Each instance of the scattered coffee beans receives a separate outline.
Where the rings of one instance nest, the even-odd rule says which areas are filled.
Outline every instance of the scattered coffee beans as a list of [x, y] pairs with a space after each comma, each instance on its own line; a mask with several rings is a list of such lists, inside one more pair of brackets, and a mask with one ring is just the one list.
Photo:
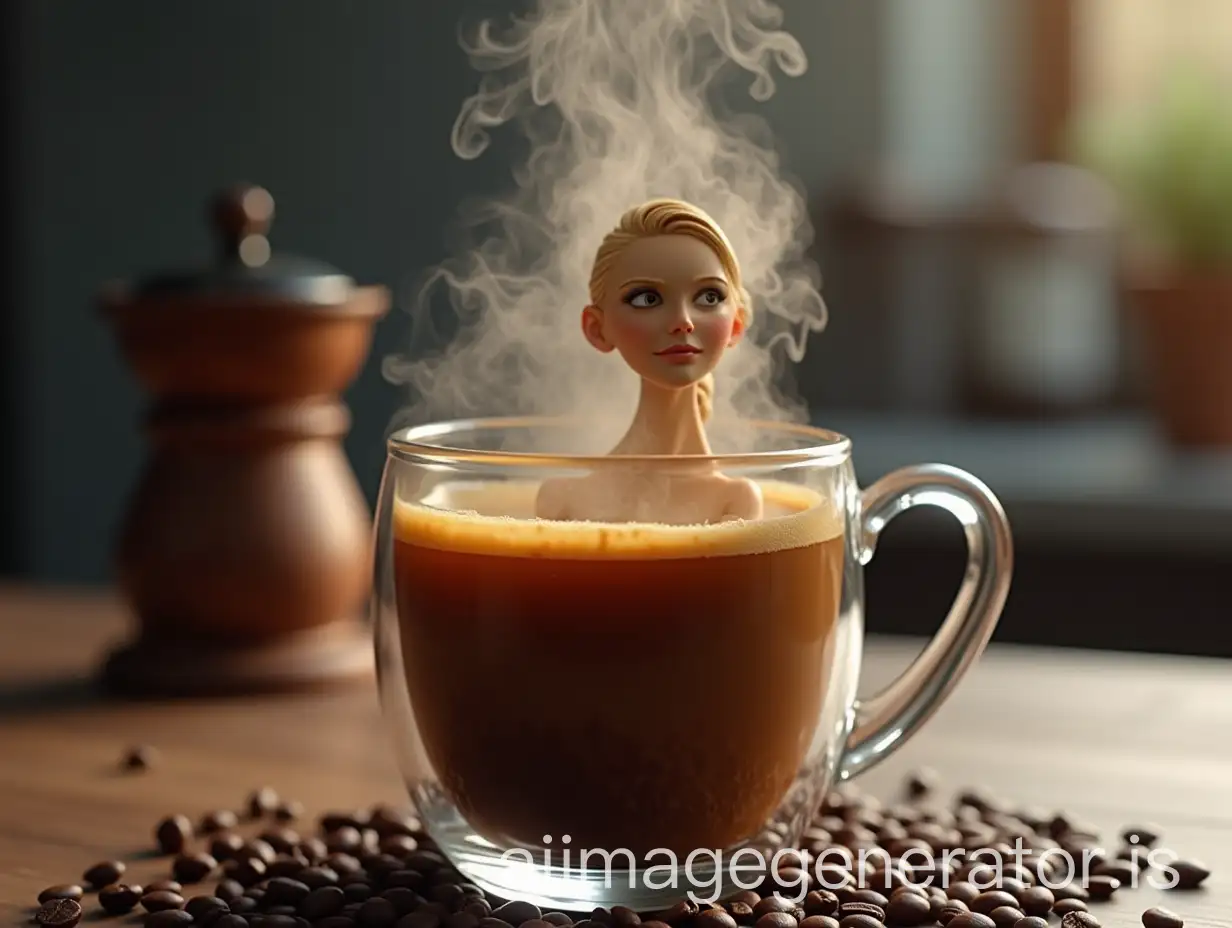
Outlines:
[[[682, 901], [664, 911], [639, 913], [622, 907], [573, 913], [545, 912], [525, 900], [493, 900], [452, 866], [412, 814], [381, 805], [368, 809], [326, 812], [316, 820], [314, 833], [288, 827], [303, 820], [303, 806], [266, 786], [253, 790], [242, 806], [256, 836], [241, 835], [239, 817], [227, 810], [211, 811], [193, 823], [186, 815], [169, 815], [153, 829], [159, 852], [170, 857], [170, 877], [141, 886], [119, 883], [127, 868], [121, 861], [104, 861], [86, 870], [81, 881], [97, 892], [102, 914], [122, 915], [140, 907], [150, 928], [189, 924], [203, 928], [703, 928], [1025, 928], [1047, 928], [1053, 914], [1064, 928], [1101, 928], [1088, 906], [1128, 893], [1149, 863], [1145, 853], [1160, 840], [1157, 826], [1133, 825], [1120, 830], [1121, 847], [1113, 857], [1102, 851], [1095, 829], [1062, 813], [1018, 808], [983, 790], [964, 789], [949, 808], [934, 803], [935, 774], [922, 769], [906, 781], [907, 802], [888, 806], [846, 785], [827, 795], [796, 849], [781, 848], [776, 867], [755, 890], [741, 891], [717, 904]], [[46, 928], [73, 928], [82, 918], [83, 886], [69, 883], [42, 890], [35, 921]], [[1202, 862], [1174, 861], [1178, 889], [1196, 889], [1211, 875]], [[1185, 928], [1180, 916], [1158, 906], [1141, 914], [1143, 928]], [[1043, 852], [1066, 852], [1079, 869], [1066, 883], [1065, 870]], [[217, 884], [185, 901], [184, 888], [208, 880]], [[854, 865], [861, 856], [873, 865], [862, 873]], [[811, 887], [799, 903], [788, 898]], [[1018, 841], [1028, 852], [1016, 855]]]

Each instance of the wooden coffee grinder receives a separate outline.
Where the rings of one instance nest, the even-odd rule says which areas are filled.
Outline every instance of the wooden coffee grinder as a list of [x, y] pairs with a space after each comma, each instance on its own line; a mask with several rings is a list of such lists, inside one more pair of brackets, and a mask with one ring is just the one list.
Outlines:
[[106, 287], [100, 300], [125, 360], [153, 400], [145, 425], [152, 453], [129, 504], [116, 549], [118, 583], [137, 620], [138, 634], [106, 660], [102, 680], [115, 692], [143, 696], [220, 695], [309, 689], [370, 678], [373, 668], [371, 632], [364, 617], [371, 581], [371, 514], [340, 444], [351, 418], [339, 396], [357, 375], [370, 350], [374, 325], [389, 309], [389, 291], [379, 286], [360, 287], [333, 267], [271, 254], [267, 235], [273, 215], [273, 198], [260, 187], [243, 187], [220, 194], [211, 209], [222, 249], [215, 264], [202, 270]]

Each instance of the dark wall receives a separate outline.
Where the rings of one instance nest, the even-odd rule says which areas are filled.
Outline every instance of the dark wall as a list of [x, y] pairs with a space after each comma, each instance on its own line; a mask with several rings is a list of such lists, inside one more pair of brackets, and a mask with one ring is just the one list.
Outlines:
[[[8, 60], [19, 79], [6, 113], [5, 188], [17, 194], [14, 209], [5, 211], [15, 238], [6, 248], [4, 355], [3, 458], [6, 569], [40, 582], [100, 583], [109, 580], [112, 537], [144, 455], [138, 426], [145, 400], [122, 364], [92, 301], [102, 281], [203, 260], [213, 245], [201, 210], [213, 190], [236, 181], [260, 182], [278, 202], [273, 247], [333, 262], [364, 283], [385, 282], [402, 299], [417, 271], [442, 257], [443, 233], [461, 197], [503, 187], [509, 166], [499, 147], [477, 162], [459, 161], [448, 148], [449, 126], [476, 79], [454, 41], [458, 19], [513, 6], [500, 0], [247, 2], [227, 0], [192, 5], [130, 0], [97, 4], [24, 1], [3, 6], [19, 23], [1, 32], [19, 40]], [[876, 133], [878, 25], [874, 5], [840, 0], [789, 0], [785, 25], [801, 39], [812, 61], [805, 78], [781, 81], [779, 95], [763, 110], [779, 134], [786, 168], [817, 193], [871, 156]], [[382, 462], [382, 435], [399, 395], [379, 378], [379, 357], [402, 347], [407, 315], [396, 310], [378, 330], [370, 362], [347, 397], [355, 416], [347, 449], [365, 492], [374, 497]]]

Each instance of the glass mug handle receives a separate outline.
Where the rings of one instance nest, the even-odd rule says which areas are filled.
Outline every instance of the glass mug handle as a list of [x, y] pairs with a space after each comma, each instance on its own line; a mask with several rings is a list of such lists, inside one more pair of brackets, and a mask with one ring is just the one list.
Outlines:
[[889, 473], [862, 492], [856, 551], [862, 566], [871, 561], [881, 530], [897, 515], [922, 504], [940, 507], [957, 517], [965, 532], [968, 557], [962, 583], [947, 617], [924, 649], [897, 679], [869, 699], [857, 699], [853, 708], [854, 722], [839, 767], [838, 780], [846, 780], [871, 767], [897, 749], [932, 716], [983, 651], [999, 619], [1009, 589], [1013, 558], [1012, 537], [1002, 505], [985, 485], [971, 474], [947, 465], [927, 464], [905, 467]]

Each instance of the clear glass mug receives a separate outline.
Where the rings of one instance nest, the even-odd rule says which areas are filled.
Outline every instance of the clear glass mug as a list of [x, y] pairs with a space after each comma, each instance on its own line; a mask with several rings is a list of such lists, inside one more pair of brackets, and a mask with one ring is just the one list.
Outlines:
[[[978, 479], [952, 467], [930, 464], [896, 470], [863, 491], [856, 485], [850, 439], [825, 430], [772, 422], [747, 422], [763, 451], [701, 458], [588, 456], [564, 453], [576, 422], [522, 418], [444, 422], [406, 429], [391, 436], [377, 507], [373, 612], [380, 696], [401, 769], [418, 814], [438, 848], [467, 879], [496, 896], [569, 912], [621, 905], [643, 912], [663, 909], [684, 898], [713, 900], [755, 885], [778, 852], [796, 844], [830, 787], [883, 760], [926, 722], [982, 651], [1000, 615], [1012, 575], [1012, 537], [1001, 504]], [[870, 699], [856, 699], [863, 635], [863, 569], [886, 522], [919, 504], [938, 506], [957, 517], [966, 533], [969, 563], [953, 606], [933, 639], [899, 679]], [[595, 474], [654, 482], [707, 464], [760, 483], [767, 512], [762, 520], [693, 526], [535, 521], [534, 491], [543, 479]]]

